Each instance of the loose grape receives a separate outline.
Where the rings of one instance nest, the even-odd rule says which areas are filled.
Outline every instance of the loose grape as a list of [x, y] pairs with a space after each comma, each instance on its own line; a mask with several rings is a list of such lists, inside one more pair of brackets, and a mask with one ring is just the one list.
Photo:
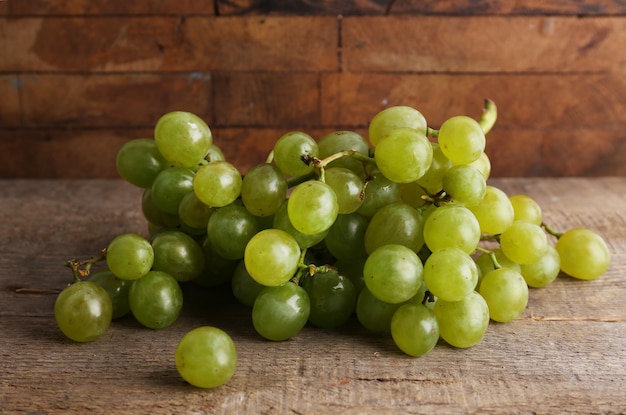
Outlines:
[[175, 362], [177, 370], [183, 379], [192, 385], [201, 388], [213, 388], [224, 384], [234, 375], [237, 365], [237, 350], [231, 337], [224, 331], [215, 327], [203, 326], [194, 329], [186, 333], [179, 342], [175, 351]]
[[610, 265], [611, 256], [608, 248], [603, 238], [592, 230], [583, 228], [574, 228], [565, 232], [558, 240], [556, 244], [556, 249], [559, 253], [561, 270], [567, 274], [577, 279], [588, 280], [596, 279], [606, 272]]
[[63, 289], [56, 299], [54, 307], [55, 320], [60, 330], [70, 339], [77, 342], [88, 342], [97, 339], [109, 328], [112, 317], [112, 303], [108, 293], [102, 286], [90, 281], [80, 281], [72, 284]]

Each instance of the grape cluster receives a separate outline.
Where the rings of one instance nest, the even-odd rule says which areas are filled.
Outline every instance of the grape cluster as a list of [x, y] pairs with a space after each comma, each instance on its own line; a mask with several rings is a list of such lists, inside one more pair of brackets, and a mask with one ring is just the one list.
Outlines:
[[[368, 330], [390, 335], [400, 350], [413, 357], [427, 354], [440, 339], [457, 348], [472, 347], [482, 339], [490, 321], [506, 323], [520, 316], [528, 303], [529, 287], [545, 287], [562, 271], [583, 281], [597, 278], [609, 268], [610, 256], [605, 241], [589, 229], [571, 229], [561, 234], [543, 222], [541, 207], [529, 194], [510, 195], [487, 183], [491, 167], [485, 151], [486, 135], [496, 121], [496, 107], [488, 99], [478, 120], [463, 115], [447, 119], [438, 130], [429, 127], [422, 113], [408, 106], [392, 106], [376, 114], [369, 123], [368, 139], [353, 131], [334, 131], [316, 140], [302, 131], [290, 131], [278, 139], [266, 160], [243, 174], [225, 158], [206, 123], [194, 114], [178, 111], [165, 114], [156, 125], [153, 138], [129, 140], [117, 153], [116, 168], [123, 179], [143, 190], [141, 209], [148, 223], [149, 238], [128, 232], [113, 239], [99, 257], [85, 261], [68, 261], [77, 281], [62, 291], [54, 307], [58, 326], [70, 338], [80, 342], [94, 340], [107, 330], [112, 319], [131, 313], [146, 328], [161, 329], [174, 324], [183, 304], [182, 284], [195, 283], [208, 288], [229, 284], [236, 299], [250, 308], [253, 327], [265, 340], [280, 341], [296, 336], [306, 324], [322, 328], [338, 328], [354, 316]], [[176, 351], [176, 364], [183, 378], [198, 387], [213, 387], [228, 381], [236, 367], [236, 350], [229, 336], [216, 327], [203, 327], [186, 334]], [[90, 267], [99, 260], [106, 260], [107, 268], [90, 274]]]

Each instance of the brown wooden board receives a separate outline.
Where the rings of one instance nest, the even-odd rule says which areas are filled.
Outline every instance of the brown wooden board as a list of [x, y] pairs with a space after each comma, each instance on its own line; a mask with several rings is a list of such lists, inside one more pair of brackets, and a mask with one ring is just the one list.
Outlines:
[[21, 124], [20, 94], [21, 82], [18, 76], [12, 75], [0, 75], [0, 126], [17, 126]]
[[123, 71], [178, 71], [239, 70], [324, 71], [337, 69], [337, 22], [335, 17], [254, 17], [245, 19], [205, 17], [145, 17], [111, 16], [107, 17], [82, 17], [18, 18], [0, 21], [0, 46], [6, 52], [0, 59], [0, 71], [98, 71], [102, 72]]
[[[454, 349], [441, 342], [429, 355], [413, 359], [399, 352], [388, 335], [369, 333], [354, 319], [338, 330], [325, 330], [307, 326], [297, 337], [281, 343], [262, 340], [253, 329], [249, 309], [237, 304], [226, 287], [210, 289], [185, 286], [185, 307], [176, 324], [164, 330], [143, 329], [131, 316], [115, 322], [100, 340], [80, 345], [65, 339], [54, 323], [53, 306], [56, 294], [72, 277], [62, 263], [69, 258], [91, 256], [121, 232], [147, 233], [139, 206], [141, 191], [118, 180], [5, 180], [0, 182], [0, 233], [7, 237], [0, 239], [0, 340], [2, 380], [0, 384], [0, 406], [3, 413], [102, 414], [138, 412], [156, 414], [189, 413], [269, 413], [344, 414], [453, 413], [484, 414], [517, 413], [618, 414], [626, 412], [626, 317], [624, 305], [626, 261], [624, 178], [580, 179], [492, 179], [491, 183], [509, 194], [528, 193], [543, 207], [544, 218], [558, 230], [576, 226], [589, 227], [604, 236], [613, 256], [611, 269], [595, 281], [578, 281], [562, 275], [549, 287], [531, 290], [529, 304], [524, 314], [509, 324], [491, 324], [482, 342], [469, 349]], [[215, 325], [230, 333], [238, 349], [238, 368], [230, 382], [214, 390], [201, 390], [184, 383], [176, 371], [173, 356], [177, 343], [186, 332], [201, 325]]]
[[620, 17], [579, 19], [575, 17], [504, 17], [500, 16], [482, 17], [394, 16], [390, 17], [347, 17], [342, 20], [342, 64], [345, 71], [360, 72], [470, 72], [493, 73], [522, 72], [596, 72], [621, 71], [626, 68], [626, 56], [622, 51], [626, 42], [626, 18]]
[[191, 14], [214, 15], [214, 0], [164, 0], [160, 1], [142, 0], [137, 0], [130, 2], [119, 2], [83, 0], [71, 0], [60, 2], [53, 0], [37, 0], [19, 1], [10, 0], [2, 2], [10, 4], [10, 16], [40, 15], [44, 16], [67, 15], [183, 15]]

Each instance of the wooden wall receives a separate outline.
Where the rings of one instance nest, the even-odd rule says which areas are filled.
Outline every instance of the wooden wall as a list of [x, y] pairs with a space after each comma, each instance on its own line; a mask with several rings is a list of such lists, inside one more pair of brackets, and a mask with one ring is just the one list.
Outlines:
[[500, 109], [496, 128], [489, 134], [487, 152], [491, 156], [494, 176], [575, 176], [626, 175], [626, 2], [618, 0], [543, 1], [537, 0], [352, 0], [348, 1], [170, 0], [105, 1], [101, 0], [0, 0], [0, 177], [70, 178], [87, 177], [117, 177], [113, 163], [117, 149], [130, 138], [150, 136], [159, 116], [170, 110], [190, 110], [205, 119], [213, 131], [215, 142], [242, 172], [265, 159], [275, 140], [289, 130], [303, 130], [316, 137], [333, 130], [350, 129], [366, 134], [369, 119], [378, 111], [390, 105], [410, 105], [422, 111], [433, 128], [448, 117], [461, 114], [479, 117], [484, 97], [493, 99]]

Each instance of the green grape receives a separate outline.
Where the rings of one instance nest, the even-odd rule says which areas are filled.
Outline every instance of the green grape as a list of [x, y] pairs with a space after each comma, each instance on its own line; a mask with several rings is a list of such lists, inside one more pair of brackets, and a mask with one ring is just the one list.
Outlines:
[[475, 291], [458, 301], [450, 302], [439, 299], [435, 302], [433, 310], [437, 319], [441, 338], [453, 347], [462, 348], [468, 348], [477, 344], [484, 336], [489, 324], [490, 318], [488, 305], [480, 294]]
[[161, 154], [157, 148], [154, 140], [145, 138], [140, 138], [128, 141], [119, 149], [116, 155], [116, 170], [124, 180], [136, 186], [147, 189], [151, 188], [153, 182], [158, 173], [170, 165]]
[[54, 313], [57, 325], [63, 334], [70, 339], [77, 342], [88, 342], [98, 339], [109, 328], [112, 317], [112, 303], [108, 293], [102, 286], [90, 281], [78, 281], [64, 288], [55, 300]]
[[422, 304], [408, 303], [400, 306], [393, 315], [390, 327], [393, 340], [399, 349], [408, 355], [413, 356], [422, 356], [433, 350], [439, 339], [439, 327], [434, 312]]
[[606, 272], [610, 265], [611, 256], [608, 248], [603, 238], [592, 230], [583, 228], [574, 228], [567, 231], [560, 236], [556, 244], [556, 249], [559, 253], [561, 270], [565, 273], [575, 278], [583, 280], [592, 280], [597, 278]]
[[325, 168], [325, 181], [331, 188], [337, 197], [338, 213], [343, 214], [353, 213], [358, 209], [362, 202], [362, 195], [364, 184], [357, 174], [348, 169], [339, 167]]
[[319, 149], [317, 144], [311, 136], [303, 132], [297, 131], [293, 131], [285, 134], [278, 139], [274, 146], [273, 153], [274, 161], [277, 167], [285, 174], [289, 176], [300, 176], [305, 175], [313, 171], [313, 166], [305, 163], [302, 158], [303, 156], [310, 157], [319, 157]]
[[172, 276], [178, 281], [189, 281], [194, 279], [200, 275], [204, 269], [205, 261], [204, 253], [200, 245], [189, 235], [181, 231], [173, 230], [169, 230], [157, 234], [152, 241], [152, 247], [154, 251], [154, 262], [152, 269], [156, 271], [162, 271]]
[[408, 106], [393, 106], [384, 109], [376, 114], [371, 120], [369, 126], [368, 131], [370, 143], [374, 146], [378, 145], [379, 141], [391, 131], [397, 128], [406, 127], [414, 129], [424, 135], [427, 133], [427, 122], [423, 115], [417, 110]]
[[[479, 286], [483, 276], [492, 271], [496, 268], [493, 261], [491, 257], [488, 253], [483, 252], [474, 260], [478, 268], [479, 272], [479, 280], [477, 284], [477, 288]], [[498, 263], [500, 267], [504, 267], [509, 268], [521, 273], [521, 265], [513, 261], [506, 256], [500, 248], [494, 248], [489, 251], [494, 254]]]
[[201, 274], [193, 280], [193, 283], [206, 287], [214, 287], [229, 283], [230, 283], [235, 271], [236, 266], [241, 261], [237, 260], [232, 260], [221, 257], [213, 248], [207, 236], [202, 242], [202, 249], [204, 253], [204, 261], [205, 265]]
[[282, 230], [290, 234], [297, 242], [301, 249], [309, 248], [321, 242], [326, 236], [329, 230], [326, 230], [316, 234], [305, 234], [299, 231], [294, 227], [289, 219], [288, 212], [288, 201], [285, 200], [273, 217], [272, 227], [276, 229]]
[[128, 314], [130, 310], [128, 298], [128, 294], [132, 281], [130, 280], [124, 280], [117, 277], [108, 269], [104, 269], [93, 273], [89, 276], [89, 281], [93, 282], [104, 288], [109, 295], [112, 305], [112, 319], [120, 318]]
[[467, 207], [475, 206], [482, 200], [486, 192], [487, 185], [483, 175], [478, 169], [470, 165], [458, 165], [450, 168], [444, 175], [442, 180], [443, 190], [451, 197], [454, 202], [461, 204]]
[[376, 146], [375, 153], [375, 157], [378, 168], [383, 175], [393, 182], [402, 183], [408, 183], [416, 181], [424, 175], [428, 170], [431, 164], [433, 156], [433, 149], [431, 144], [427, 138], [423, 133], [411, 128], [404, 127], [391, 130], [388, 134], [382, 137]]
[[[354, 151], [359, 154], [367, 157], [369, 154], [369, 146], [367, 140], [357, 133], [352, 131], [335, 131], [321, 137], [318, 141], [319, 158], [324, 159], [330, 156], [343, 151]], [[342, 167], [352, 171], [360, 177], [364, 174], [364, 170], [363, 163], [353, 157], [342, 157], [329, 163], [326, 168]]]
[[271, 164], [265, 163], [253, 167], [245, 176], [242, 181], [241, 194], [242, 201], [245, 207], [254, 215], [264, 217], [273, 215], [286, 199], [287, 189], [287, 182], [282, 174], [277, 167]]
[[397, 201], [399, 196], [398, 183], [393, 182], [387, 178], [377, 170], [372, 172], [366, 183], [362, 204], [357, 210], [357, 212], [365, 216], [370, 217], [374, 215], [379, 209], [386, 205]]
[[357, 258], [365, 258], [367, 254], [364, 243], [364, 236], [369, 223], [367, 218], [355, 212], [348, 214], [340, 214], [328, 231], [324, 239], [328, 251], [337, 259], [353, 260]]
[[250, 307], [252, 307], [256, 298], [260, 292], [265, 286], [255, 281], [246, 270], [244, 261], [240, 261], [236, 267], [232, 276], [231, 287], [233, 294], [240, 303]]
[[469, 254], [473, 253], [477, 246], [481, 236], [479, 223], [470, 210], [464, 206], [456, 205], [446, 205], [437, 208], [429, 215], [424, 224], [424, 240], [429, 249], [433, 252], [440, 249], [450, 247], [455, 247], [460, 249]]
[[356, 310], [357, 317], [360, 323], [367, 329], [372, 332], [391, 333], [391, 322], [394, 314], [403, 303], [394, 304], [385, 302], [379, 299], [370, 292], [367, 287], [363, 287], [359, 294], [357, 301]]
[[175, 351], [175, 362], [177, 370], [181, 377], [190, 384], [199, 388], [215, 388], [225, 383], [232, 378], [236, 370], [237, 364], [237, 350], [231, 337], [221, 329], [210, 326], [200, 326], [186, 333], [179, 342]]
[[514, 211], [514, 220], [522, 220], [533, 223], [539, 226], [542, 224], [542, 210], [539, 204], [530, 196], [523, 194], [519, 194], [508, 197], [511, 203]]
[[485, 180], [488, 180], [491, 174], [491, 162], [489, 156], [483, 151], [478, 159], [473, 162], [468, 164], [476, 168], [480, 171], [483, 176]]
[[548, 243], [546, 234], [540, 226], [530, 222], [522, 221], [513, 221], [511, 226], [500, 235], [500, 247], [506, 256], [518, 264], [529, 264], [538, 261], [544, 254]]
[[536, 288], [544, 287], [550, 284], [556, 279], [560, 271], [560, 257], [554, 245], [548, 244], [546, 250], [541, 258], [536, 262], [529, 264], [520, 265], [520, 272], [528, 286]]
[[415, 182], [417, 184], [425, 189], [432, 194], [438, 193], [443, 188], [443, 177], [452, 166], [451, 162], [443, 153], [438, 143], [430, 143], [432, 147], [432, 152], [433, 154], [431, 163], [426, 173]]
[[278, 286], [266, 287], [259, 293], [254, 303], [252, 311], [252, 319], [254, 328], [263, 338], [274, 341], [281, 341], [286, 340], [298, 334], [305, 325], [309, 317], [310, 311], [310, 301], [307, 293], [302, 287], [291, 282], [286, 283]]
[[138, 280], [133, 281], [129, 293], [129, 303], [131, 311], [133, 315], [139, 323], [148, 328], [155, 329], [162, 329], [170, 326], [177, 320], [183, 305], [183, 295], [178, 282], [173, 276], [161, 271], [151, 271], [147, 274]]
[[403, 203], [407, 204], [414, 208], [420, 208], [426, 204], [426, 201], [421, 197], [427, 194], [422, 187], [421, 188], [417, 181], [412, 183], [404, 183], [398, 184], [398, 197], [397, 201]]
[[500, 234], [506, 230], [513, 223], [514, 217], [514, 211], [511, 203], [505, 192], [498, 188], [493, 186], [487, 185], [485, 195], [481, 201], [476, 205], [469, 207], [472, 212], [478, 221], [482, 232], [488, 234]]
[[528, 300], [529, 293], [526, 282], [520, 273], [509, 268], [500, 268], [492, 271], [483, 276], [479, 289], [479, 293], [485, 300], [488, 306], [490, 318], [495, 321], [503, 323], [511, 321], [519, 316], [525, 310]]
[[205, 233], [210, 216], [214, 213], [215, 209], [210, 207], [205, 204], [197, 197], [192, 190], [183, 197], [179, 205], [178, 217], [181, 224], [187, 227], [198, 231], [200, 234]]
[[326, 183], [316, 180], [310, 180], [296, 186], [292, 191], [289, 197], [287, 207], [289, 219], [295, 229], [302, 233], [310, 235], [318, 234], [328, 230], [334, 222], [338, 214], [338, 207], [337, 198], [331, 187]]
[[208, 153], [204, 160], [208, 162], [220, 161], [224, 161], [227, 159], [226, 158], [222, 150], [217, 146], [213, 143], [210, 148]]
[[424, 281], [429, 291], [440, 299], [447, 301], [458, 301], [473, 292], [477, 284], [479, 275], [477, 266], [471, 256], [458, 248], [443, 248], [432, 253], [424, 263], [424, 271], [423, 275]]
[[263, 285], [270, 286], [278, 286], [285, 283], [291, 279], [297, 269], [301, 252], [297, 242], [291, 235], [284, 231], [277, 229], [268, 229], [259, 232], [249, 241], [245, 249], [244, 258], [246, 268], [254, 280]]
[[154, 260], [154, 252], [150, 243], [146, 239], [139, 235], [131, 233], [116, 236], [109, 244], [106, 251], [106, 260], [109, 270], [119, 278], [126, 280], [136, 280], [148, 273], [152, 267]]
[[310, 300], [310, 312], [308, 321], [315, 326], [322, 328], [335, 328], [345, 324], [354, 312], [357, 298], [357, 293], [355, 288], [350, 279], [338, 273], [336, 270], [330, 269], [316, 272], [314, 275], [306, 274], [300, 281], [302, 287], [307, 293]]
[[364, 289], [365, 285], [363, 275], [363, 270], [366, 259], [364, 255], [363, 257], [341, 258], [334, 262], [333, 266], [343, 275], [347, 277], [353, 284], [357, 293], [360, 293]]
[[402, 245], [389, 244], [378, 248], [370, 254], [365, 263], [363, 272], [365, 284], [372, 294], [384, 302], [393, 303], [399, 303], [407, 301], [417, 293], [423, 280], [423, 268], [422, 263], [414, 251]]
[[485, 148], [486, 142], [485, 136], [479, 123], [475, 120], [466, 116], [456, 116], [448, 119], [441, 125], [437, 138], [442, 151], [453, 164], [469, 164], [479, 159]]
[[198, 198], [204, 203], [209, 206], [216, 207], [223, 207], [235, 201], [240, 195], [242, 184], [242, 179], [241, 175], [235, 166], [225, 161], [215, 161], [202, 166], [196, 173], [193, 179], [193, 190]]
[[181, 167], [171, 167], [163, 170], [158, 174], [153, 182], [151, 190], [151, 199], [157, 208], [164, 212], [174, 215], [178, 214], [180, 204], [184, 196], [193, 190], [194, 173], [190, 169]]
[[424, 243], [423, 233], [424, 221], [419, 211], [406, 204], [397, 202], [388, 205], [380, 209], [371, 219], [364, 235], [364, 242], [367, 253], [370, 254], [379, 247], [388, 244], [397, 244], [406, 246], [415, 252], [419, 251]]
[[181, 111], [174, 111], [163, 115], [158, 121], [155, 127], [155, 139], [156, 145], [163, 157], [176, 166], [185, 167], [189, 168], [199, 163], [209, 153], [212, 143], [212, 134], [206, 123], [200, 118], [192, 113]]
[[244, 207], [235, 203], [233, 203], [224, 207], [218, 208], [209, 220], [207, 230], [207, 235], [213, 247], [219, 255], [227, 259], [239, 259], [243, 258], [246, 246], [249, 240], [260, 230], [255, 216]]
[[180, 226], [180, 219], [178, 215], [165, 212], [158, 207], [156, 205], [153, 200], [151, 188], [143, 191], [141, 205], [143, 215], [149, 223], [160, 228], [174, 228]]

